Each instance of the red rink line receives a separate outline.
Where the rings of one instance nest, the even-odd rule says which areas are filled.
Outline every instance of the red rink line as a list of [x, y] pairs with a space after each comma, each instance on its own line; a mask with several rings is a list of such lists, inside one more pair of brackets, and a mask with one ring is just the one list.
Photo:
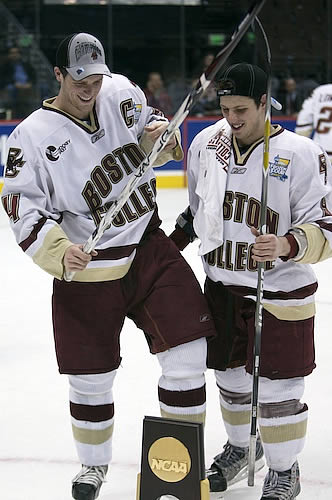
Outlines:
[[[38, 463], [46, 465], [46, 464], [67, 465], [77, 465], [79, 462], [75, 460], [53, 459], [49, 459], [33, 457], [0, 457], [0, 463], [11, 463], [15, 464], [24, 463]], [[332, 480], [327, 481], [325, 480], [313, 479], [309, 480], [301, 476], [301, 484], [305, 484], [309, 486], [319, 486], [323, 487], [332, 488]], [[111, 467], [137, 467], [137, 464], [130, 464], [126, 463], [112, 462]], [[260, 471], [257, 475], [257, 477], [264, 478], [265, 476], [264, 472]]]
[[[39, 457], [0, 457], [0, 463], [8, 463], [18, 464], [23, 463], [21, 464], [32, 463], [37, 463], [47, 465], [45, 464], [66, 465], [77, 465], [81, 463], [77, 460], [50, 458], [50, 459]], [[122, 467], [124, 468], [129, 467], [137, 467], [137, 463], [123, 463], [112, 461], [111, 466]]]
[[45, 464], [49, 463], [51, 464], [66, 465], [70, 465], [75, 464], [76, 466], [79, 462], [74, 460], [54, 459], [49, 459], [33, 457], [0, 457], [0, 463], [28, 463], [26, 462], [37, 463]]

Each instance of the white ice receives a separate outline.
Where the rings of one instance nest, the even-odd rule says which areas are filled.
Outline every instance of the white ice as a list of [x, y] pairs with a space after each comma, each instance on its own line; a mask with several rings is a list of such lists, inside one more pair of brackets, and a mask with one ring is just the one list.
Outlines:
[[[71, 500], [71, 480], [80, 467], [73, 444], [69, 416], [67, 378], [58, 374], [53, 345], [50, 304], [51, 300], [52, 278], [37, 267], [17, 246], [2, 208], [0, 208], [0, 336], [0, 498], [6, 500]], [[140, 469], [143, 415], [159, 415], [156, 386], [159, 375], [159, 366], [154, 356], [150, 355], [142, 333], [128, 319], [121, 335], [123, 360], [115, 381], [115, 409], [116, 413], [113, 460], [107, 482], [101, 490], [100, 500], [134, 500], [136, 496], [136, 477]], [[303, 500], [332, 499], [332, 433], [331, 428], [332, 412], [331, 377], [332, 341], [331, 337], [332, 299], [332, 260], [314, 266], [320, 283], [317, 295], [316, 340], [317, 369], [306, 380], [306, 391], [304, 400], [309, 406], [308, 434], [305, 448], [300, 457], [302, 492], [298, 498]], [[217, 393], [212, 372], [207, 372], [207, 419], [205, 433], [205, 455], [207, 466], [220, 450], [227, 438], [221, 421]], [[175, 218], [187, 205], [187, 192], [181, 189], [169, 190], [163, 189], [157, 194], [164, 229], [168, 235], [173, 230]], [[223, 494], [226, 500], [252, 500], [260, 498], [262, 482], [266, 472], [265, 468], [255, 475], [255, 487], [248, 487], [245, 479]], [[184, 254], [202, 284], [204, 279], [196, 244], [184, 250]]]

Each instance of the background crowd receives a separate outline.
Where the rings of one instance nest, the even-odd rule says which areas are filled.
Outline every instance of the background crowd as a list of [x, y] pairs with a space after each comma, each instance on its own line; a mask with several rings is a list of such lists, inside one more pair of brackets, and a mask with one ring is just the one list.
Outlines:
[[[231, 1], [204, 0], [193, 6], [163, 2], [153, 5], [118, 2], [109, 9], [109, 1], [98, 6], [98, 2], [62, 1], [56, 2], [41, 0], [0, 0], [0, 17], [5, 21], [0, 36], [0, 118], [22, 119], [39, 106], [44, 98], [54, 96], [58, 90], [52, 86], [55, 49], [60, 39], [75, 26], [77, 30], [96, 32], [108, 48], [107, 58], [113, 72], [126, 75], [143, 89], [150, 105], [161, 109], [168, 117], [173, 115], [193, 85], [223, 45], [236, 25], [248, 10], [251, 0], [235, 0]], [[331, 75], [332, 45], [328, 37], [331, 4], [332, 0], [317, 0], [314, 5], [298, 0], [291, 0], [286, 4], [281, 0], [271, 0], [261, 9], [260, 18], [268, 37], [272, 54], [273, 82], [272, 95], [284, 105], [280, 114], [295, 118], [305, 99], [316, 86], [329, 82]], [[229, 64], [243, 61], [262, 64], [265, 58], [262, 40], [254, 28], [243, 39], [229, 60]], [[197, 117], [219, 116], [219, 104], [212, 84], [190, 114]]]
[[[47, 89], [38, 85], [36, 71], [29, 61], [28, 51], [23, 58], [21, 48], [12, 45], [3, 56], [0, 66], [0, 109], [7, 111], [7, 117], [14, 119], [22, 119], [39, 107], [41, 102], [44, 98], [52, 96]], [[175, 113], [185, 97], [202, 73], [212, 61], [215, 54], [210, 51], [200, 60], [189, 78], [183, 79], [180, 75], [170, 78], [166, 78], [157, 70], [148, 73], [143, 90], [150, 106], [160, 109], [166, 116], [170, 117]], [[274, 75], [272, 83], [272, 94], [282, 105], [282, 111], [273, 110], [273, 113], [295, 118], [300, 110], [303, 102], [310, 95], [314, 89], [324, 82], [318, 82], [315, 76], [309, 74], [306, 78], [296, 79], [291, 74], [278, 76]], [[220, 115], [220, 108], [214, 85], [211, 84], [201, 99], [191, 111], [191, 116], [203, 117]]]

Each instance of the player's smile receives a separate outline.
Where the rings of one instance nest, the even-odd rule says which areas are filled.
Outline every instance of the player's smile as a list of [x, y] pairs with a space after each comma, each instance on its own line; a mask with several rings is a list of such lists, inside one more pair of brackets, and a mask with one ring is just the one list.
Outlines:
[[237, 124], [231, 124], [231, 125], [233, 132], [235, 132], [239, 130], [244, 126], [244, 121], [243, 123]]
[[78, 96], [80, 99], [86, 102], [89, 102], [92, 98], [93, 97], [88, 97]]
[[95, 96], [89, 97], [85, 97], [78, 95], [78, 98], [85, 103], [88, 103], [94, 100]]

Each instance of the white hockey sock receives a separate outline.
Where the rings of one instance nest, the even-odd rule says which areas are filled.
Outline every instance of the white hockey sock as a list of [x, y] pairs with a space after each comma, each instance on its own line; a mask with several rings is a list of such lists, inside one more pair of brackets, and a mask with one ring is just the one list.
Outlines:
[[70, 391], [70, 406], [73, 435], [79, 458], [82, 464], [87, 465], [105, 465], [110, 462], [112, 454], [112, 440], [114, 417], [114, 405], [112, 391], [113, 383], [116, 371], [106, 373], [90, 375], [69, 375]]
[[165, 417], [200, 422], [205, 422], [206, 401], [205, 384], [205, 378], [204, 373], [206, 369], [206, 339], [202, 338], [170, 349], [167, 351], [157, 354], [162, 370], [162, 375], [159, 380], [158, 391], [161, 413]]
[[307, 426], [308, 411], [305, 405], [304, 410], [299, 414], [273, 418], [259, 418], [259, 424], [260, 432], [267, 464], [271, 469], [281, 472], [290, 469], [296, 460], [298, 454], [302, 451], [304, 446]]
[[233, 369], [228, 369], [225, 371], [215, 371], [216, 380], [219, 391], [220, 404], [222, 416], [229, 441], [232, 445], [242, 447], [249, 447], [249, 442], [251, 411], [251, 383], [250, 378], [243, 367], [238, 367]]
[[308, 409], [306, 405], [300, 402], [304, 392], [304, 379], [300, 377], [289, 379], [271, 380], [261, 376], [259, 383], [259, 416], [258, 421], [267, 464], [272, 469], [280, 472], [290, 469], [304, 446], [306, 433], [308, 413]]

